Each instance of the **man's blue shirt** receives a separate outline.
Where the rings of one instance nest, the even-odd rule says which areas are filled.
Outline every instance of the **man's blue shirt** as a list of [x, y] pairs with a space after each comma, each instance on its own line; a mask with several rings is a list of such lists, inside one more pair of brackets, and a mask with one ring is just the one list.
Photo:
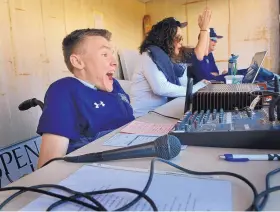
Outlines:
[[192, 64], [193, 68], [191, 69], [191, 73], [188, 73], [190, 77], [192, 77], [194, 81], [194, 84], [204, 79], [206, 80], [210, 80], [221, 81], [225, 82], [225, 80], [224, 75], [215, 76], [211, 74], [211, 72], [218, 73], [219, 75], [219, 71], [216, 65], [215, 60], [212, 53], [211, 52], [208, 56], [204, 56], [203, 60], [201, 61], [198, 60], [195, 54], [192, 55]]
[[[219, 71], [216, 65], [216, 63], [212, 53], [211, 52], [208, 56], [204, 56], [203, 60], [201, 61], [198, 60], [195, 54], [192, 55], [192, 68], [188, 69], [188, 76], [193, 78], [194, 82], [195, 83], [200, 82], [199, 81], [204, 79], [209, 80], [221, 81], [225, 82], [225, 78], [224, 77], [228, 74], [224, 74], [216, 76], [212, 75], [211, 72], [218, 73], [219, 75]], [[257, 72], [258, 68], [258, 66], [252, 65], [251, 69], [254, 71], [248, 72], [248, 67], [247, 69], [243, 69], [237, 70], [237, 74], [239, 75], [243, 75], [244, 76], [243, 83], [252, 83], [253, 79], [255, 76]], [[269, 81], [273, 79], [274, 75], [273, 73], [262, 67], [261, 67], [259, 72], [256, 78], [256, 81], [260, 82]]]
[[117, 80], [114, 79], [113, 88], [113, 92], [107, 92], [88, 87], [77, 79], [71, 77], [67, 77], [54, 82], [49, 88], [45, 96], [43, 113], [40, 119], [37, 131], [38, 134], [48, 133], [63, 136], [69, 139], [69, 144], [67, 154], [120, 127], [134, 120], [133, 111], [131, 106], [129, 97], [123, 90]]

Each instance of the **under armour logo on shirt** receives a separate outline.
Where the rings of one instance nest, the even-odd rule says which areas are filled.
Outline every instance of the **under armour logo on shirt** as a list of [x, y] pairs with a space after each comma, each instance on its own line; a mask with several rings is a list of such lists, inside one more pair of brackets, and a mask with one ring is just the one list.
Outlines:
[[99, 108], [100, 106], [104, 107], [106, 105], [102, 102], [104, 101], [100, 101], [100, 103], [95, 103], [97, 102], [94, 103], [95, 107], [95, 108]]

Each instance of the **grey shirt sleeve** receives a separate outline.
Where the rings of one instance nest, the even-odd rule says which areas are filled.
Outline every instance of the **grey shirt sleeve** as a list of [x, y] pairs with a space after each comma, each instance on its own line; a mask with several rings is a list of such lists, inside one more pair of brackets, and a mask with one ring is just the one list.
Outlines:
[[179, 78], [179, 80], [181, 84], [181, 85], [186, 87], [187, 85], [188, 78], [187, 75], [187, 67], [188, 67], [186, 63], [179, 63], [180, 66], [184, 68], [184, 70], [185, 70], [183, 75], [181, 75], [183, 76]]
[[[186, 87], [184, 86], [179, 86], [175, 84], [168, 82], [166, 78], [162, 72], [158, 69], [156, 65], [148, 55], [145, 55], [145, 57], [143, 61], [143, 73], [150, 86], [154, 93], [161, 96], [172, 97], [180, 97], [185, 96], [186, 92]], [[186, 73], [184, 73], [184, 76], [186, 76]]]

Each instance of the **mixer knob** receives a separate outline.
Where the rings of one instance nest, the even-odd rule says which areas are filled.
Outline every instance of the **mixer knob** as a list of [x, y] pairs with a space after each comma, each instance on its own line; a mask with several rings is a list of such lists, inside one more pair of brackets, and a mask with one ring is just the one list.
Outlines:
[[212, 115], [212, 119], [215, 120], [216, 118], [216, 113], [213, 113]]
[[247, 109], [246, 112], [248, 117], [251, 118], [252, 116], [252, 110], [251, 109]]
[[207, 120], [207, 116], [206, 115], [203, 119], [203, 124], [206, 124]]
[[185, 124], [185, 130], [184, 128], [185, 132], [188, 132], [190, 128], [190, 126], [191, 125]]
[[179, 131], [181, 127], [180, 126], [181, 122], [177, 122], [175, 126], [175, 131]]
[[186, 116], [192, 112], [188, 111], [185, 113], [185, 117]]
[[196, 121], [198, 120], [194, 121], [194, 128], [197, 129], [198, 122]]
[[207, 123], [209, 119], [210, 115], [210, 113], [206, 115], [205, 118], [205, 123]]

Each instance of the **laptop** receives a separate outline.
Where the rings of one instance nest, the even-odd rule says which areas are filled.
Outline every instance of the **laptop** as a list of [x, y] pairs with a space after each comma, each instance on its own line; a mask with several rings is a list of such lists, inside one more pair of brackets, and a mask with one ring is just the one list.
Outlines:
[[252, 59], [252, 61], [243, 79], [243, 83], [255, 83], [256, 78], [258, 75], [261, 67], [264, 61], [266, 54], [267, 56], [267, 51], [263, 51], [261, 52], [257, 52]]

